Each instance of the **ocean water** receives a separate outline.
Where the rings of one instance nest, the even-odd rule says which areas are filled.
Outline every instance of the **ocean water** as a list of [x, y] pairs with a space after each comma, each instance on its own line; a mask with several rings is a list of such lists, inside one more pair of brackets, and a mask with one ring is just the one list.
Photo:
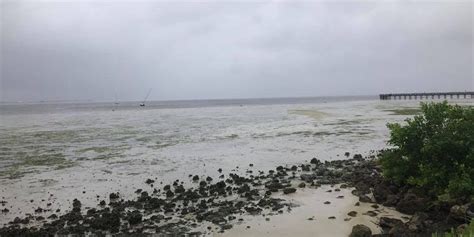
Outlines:
[[[268, 170], [280, 165], [301, 163], [316, 157], [322, 160], [343, 159], [346, 152], [368, 155], [387, 146], [388, 132], [386, 124], [390, 122], [401, 122], [417, 111], [419, 101], [380, 101], [373, 97], [323, 97], [317, 98], [225, 100], [149, 102], [146, 107], [139, 107], [137, 103], [123, 102], [116, 106], [112, 103], [20, 104], [0, 105], [0, 197], [11, 211], [1, 216], [0, 223], [4, 223], [19, 215], [33, 212], [37, 208], [66, 211], [74, 198], [78, 198], [87, 206], [94, 206], [111, 192], [119, 192], [124, 196], [133, 197], [136, 189], [145, 187], [144, 182], [148, 177], [164, 183], [178, 179], [186, 183], [190, 174], [218, 177], [217, 169], [222, 168], [225, 172], [246, 172], [250, 164], [254, 164], [253, 170]], [[457, 102], [473, 104], [472, 100]]]

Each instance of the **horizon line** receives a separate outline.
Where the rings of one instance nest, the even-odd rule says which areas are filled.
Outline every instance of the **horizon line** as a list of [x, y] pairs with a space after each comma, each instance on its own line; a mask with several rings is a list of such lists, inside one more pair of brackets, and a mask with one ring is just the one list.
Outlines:
[[[192, 101], [208, 101], [231, 100], [254, 100], [263, 99], [261, 100], [270, 99], [297, 99], [312, 98], [335, 97], [369, 97], [374, 96], [375, 98], [379, 94], [368, 94], [366, 95], [333, 95], [311, 96], [291, 96], [285, 97], [287, 96], [281, 97], [254, 97], [232, 98], [219, 98], [197, 99], [166, 99], [150, 100], [146, 102], [169, 102]], [[127, 102], [144, 102], [141, 100], [123, 100], [119, 101], [111, 100], [94, 100], [80, 99], [78, 100], [40, 100], [18, 101], [0, 101], [0, 104], [52, 104], [56, 103], [60, 104], [65, 103], [104, 103]]]

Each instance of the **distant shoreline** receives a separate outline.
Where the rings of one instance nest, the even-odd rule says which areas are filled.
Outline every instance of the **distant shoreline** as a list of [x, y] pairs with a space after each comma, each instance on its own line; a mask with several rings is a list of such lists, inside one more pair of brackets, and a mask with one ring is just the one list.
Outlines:
[[[310, 99], [337, 98], [364, 98], [377, 99], [379, 95], [335, 95], [331, 96], [313, 96], [291, 97], [265, 97], [257, 98], [259, 97], [251, 98], [222, 98], [200, 99], [187, 99], [165, 100], [151, 100], [147, 103], [165, 103], [188, 102], [201, 102], [224, 101], [253, 101], [258, 100], [262, 101], [285, 100], [305, 100]], [[32, 101], [0, 101], [0, 105], [13, 105], [52, 104], [92, 104], [111, 103], [116, 102], [112, 100], [41, 100], [39, 101], [35, 100]], [[123, 101], [116, 101], [122, 103], [138, 103], [143, 102], [140, 100], [127, 100]]]
[[233, 99], [211, 100], [187, 100], [165, 101], [148, 101], [145, 107], [139, 107], [141, 101], [96, 102], [79, 102], [57, 103], [28, 103], [0, 104], [0, 111], [2, 115], [15, 114], [25, 114], [67, 112], [88, 111], [112, 111], [133, 110], [138, 109], [142, 110], [159, 109], [173, 109], [196, 108], [229, 107], [256, 106], [286, 105], [303, 104], [316, 104], [342, 102], [361, 101], [375, 101], [379, 99], [375, 96], [346, 96], [338, 97], [334, 96], [332, 97], [312, 97], [290, 98], [272, 98], [250, 99]]

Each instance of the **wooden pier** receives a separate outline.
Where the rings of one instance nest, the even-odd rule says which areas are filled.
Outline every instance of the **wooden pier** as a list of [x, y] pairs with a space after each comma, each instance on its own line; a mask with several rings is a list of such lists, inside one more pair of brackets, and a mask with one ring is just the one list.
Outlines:
[[415, 99], [413, 100], [421, 99], [419, 100], [428, 99], [474, 99], [474, 92], [436, 92], [432, 93], [401, 93], [379, 94], [380, 100], [410, 100]]

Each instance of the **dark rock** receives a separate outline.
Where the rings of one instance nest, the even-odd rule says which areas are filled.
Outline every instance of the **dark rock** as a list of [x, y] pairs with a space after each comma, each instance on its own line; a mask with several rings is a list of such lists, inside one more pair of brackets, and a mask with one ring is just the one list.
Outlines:
[[233, 226], [230, 224], [225, 224], [221, 226], [222, 230], [227, 230], [232, 228]]
[[356, 189], [351, 192], [352, 194], [356, 196], [360, 196], [365, 195], [370, 193], [370, 186], [365, 182], [359, 182], [354, 185]]
[[83, 218], [80, 212], [75, 212], [73, 211], [68, 213], [61, 217], [66, 221], [67, 221], [68, 225], [71, 224], [78, 224], [80, 223], [78, 222], [83, 220]]
[[280, 189], [284, 188], [284, 187], [281, 183], [277, 181], [273, 181], [273, 182], [268, 183], [264, 186], [268, 189], [273, 192], [275, 192], [279, 190]]
[[80, 201], [78, 199], [74, 199], [73, 202], [73, 207], [72, 211], [75, 212], [80, 212], [81, 210], [81, 205], [82, 205]]
[[423, 211], [425, 208], [426, 201], [423, 199], [412, 193], [407, 193], [398, 203], [396, 206], [396, 210], [403, 213], [412, 215], [413, 214], [417, 212]]
[[425, 232], [426, 229], [425, 222], [428, 218], [429, 217], [426, 213], [420, 212], [416, 212], [406, 224], [406, 227], [407, 225], [409, 231], [413, 232], [417, 232], [420, 233]]
[[366, 211], [368, 212], [364, 213], [364, 215], [368, 215], [369, 216], [374, 217], [378, 215], [376, 212], [372, 211]]
[[182, 186], [184, 185], [180, 185], [175, 188], [175, 193], [184, 193], [186, 191], [184, 187]]
[[373, 202], [371, 198], [366, 195], [362, 195], [359, 197], [359, 201], [365, 203], [371, 203]]
[[128, 221], [130, 225], [136, 225], [141, 223], [142, 221], [142, 216], [139, 211], [134, 211], [130, 213], [129, 213], [127, 217]]
[[371, 232], [370, 228], [364, 225], [355, 225], [352, 229], [352, 230], [349, 236], [352, 237], [370, 237], [372, 236], [372, 232]]
[[373, 189], [373, 194], [375, 201], [379, 203], [383, 203], [387, 200], [387, 196], [392, 194], [391, 192], [386, 185], [383, 184], [385, 183], [380, 183], [376, 185], [375, 186]]
[[19, 218], [20, 217], [15, 217], [15, 219], [10, 223], [15, 224], [28, 224], [29, 222], [29, 218], [27, 217], [23, 219]]
[[301, 174], [300, 179], [304, 181], [309, 183], [316, 179], [316, 175], [310, 174]]
[[296, 189], [294, 188], [285, 188], [283, 191], [284, 194], [288, 194], [296, 192]]
[[402, 227], [403, 223], [401, 220], [387, 217], [381, 217], [379, 220], [379, 226], [383, 228], [387, 228], [390, 229], [396, 226], [401, 225]]
[[117, 193], [111, 193], [109, 196], [110, 200], [115, 200], [119, 198], [119, 194]]
[[355, 211], [350, 211], [347, 215], [351, 216], [352, 217], [356, 217], [357, 216], [357, 212]]
[[312, 158], [310, 162], [312, 164], [317, 164], [315, 165], [321, 164], [321, 160], [320, 162], [317, 158]]
[[469, 222], [467, 213], [469, 208], [469, 205], [455, 205], [451, 207], [448, 218], [449, 218], [456, 221], [465, 222]]
[[87, 209], [86, 215], [89, 216], [93, 216], [97, 214], [98, 213], [97, 209], [93, 208], [92, 208], [88, 210]]
[[169, 189], [166, 193], [166, 197], [170, 198], [174, 196], [174, 193], [170, 190]]
[[397, 195], [387, 195], [385, 202], [383, 202], [383, 205], [389, 207], [395, 207], [397, 205], [399, 198]]
[[465, 204], [468, 205], [468, 209], [467, 209], [466, 213], [469, 218], [474, 219], [474, 201], [470, 201], [472, 202], [469, 204]]
[[416, 236], [412, 233], [410, 233], [406, 226], [402, 225], [396, 225], [389, 230], [388, 235], [391, 236], [402, 236], [400, 237], [409, 236]]
[[256, 215], [261, 213], [262, 209], [257, 207], [250, 206], [248, 207], [243, 208], [250, 214], [252, 215]]

